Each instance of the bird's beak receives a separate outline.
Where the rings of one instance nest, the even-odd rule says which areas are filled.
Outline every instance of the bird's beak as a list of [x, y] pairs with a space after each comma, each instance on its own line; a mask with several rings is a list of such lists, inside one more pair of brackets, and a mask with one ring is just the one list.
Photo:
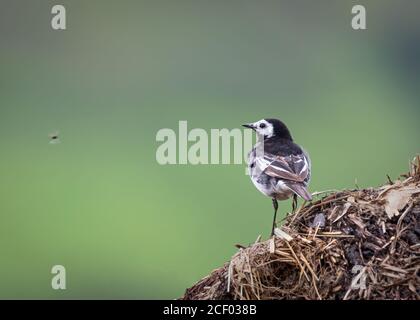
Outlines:
[[255, 129], [255, 126], [251, 123], [249, 124], [243, 124], [242, 126], [246, 128]]

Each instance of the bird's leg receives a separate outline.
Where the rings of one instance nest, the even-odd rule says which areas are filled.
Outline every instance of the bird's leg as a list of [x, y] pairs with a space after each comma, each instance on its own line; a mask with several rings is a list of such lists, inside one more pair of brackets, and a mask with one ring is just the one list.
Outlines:
[[272, 227], [271, 236], [275, 235], [274, 234], [274, 230], [276, 226], [276, 218], [278, 207], [278, 203], [276, 199], [274, 197], [272, 200], [274, 210], [274, 214]]
[[297, 206], [297, 195], [295, 194], [293, 194], [292, 209], [292, 213], [295, 213]]

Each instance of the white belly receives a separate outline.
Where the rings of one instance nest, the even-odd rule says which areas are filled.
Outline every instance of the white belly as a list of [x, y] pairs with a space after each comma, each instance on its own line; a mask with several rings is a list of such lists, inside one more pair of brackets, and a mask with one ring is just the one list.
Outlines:
[[276, 188], [276, 193], [275, 195], [276, 199], [281, 200], [285, 200], [289, 198], [293, 195], [293, 191], [288, 188], [280, 179], [277, 183]]
[[281, 180], [273, 179], [272, 179], [271, 183], [260, 183], [259, 184], [258, 179], [251, 177], [251, 179], [255, 187], [262, 193], [268, 197], [274, 198], [274, 197], [279, 200], [285, 200], [289, 198], [293, 195], [293, 192], [287, 187], [285, 185]]

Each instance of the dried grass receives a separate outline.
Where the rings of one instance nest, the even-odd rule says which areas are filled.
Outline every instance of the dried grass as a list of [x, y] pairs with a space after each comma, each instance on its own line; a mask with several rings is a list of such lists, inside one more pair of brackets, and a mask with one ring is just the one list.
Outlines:
[[216, 270], [187, 290], [181, 299], [364, 299], [406, 299], [419, 300], [420, 293], [420, 156], [417, 156], [411, 164], [409, 173], [405, 175], [401, 179], [375, 189], [353, 190], [319, 194], [324, 196], [319, 200], [299, 208], [296, 212], [285, 219], [282, 227], [276, 231], [276, 236], [266, 241], [261, 241], [259, 237], [255, 243], [247, 247], [239, 246], [238, 252], [222, 267]]

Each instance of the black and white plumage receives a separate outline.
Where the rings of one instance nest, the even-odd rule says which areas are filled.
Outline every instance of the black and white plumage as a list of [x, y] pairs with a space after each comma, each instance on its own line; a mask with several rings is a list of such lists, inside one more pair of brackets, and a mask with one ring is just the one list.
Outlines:
[[308, 153], [298, 145], [294, 143], [290, 132], [285, 124], [279, 120], [275, 119], [263, 119], [253, 123], [242, 125], [245, 127], [253, 129], [258, 134], [258, 141], [248, 155], [248, 168], [251, 179], [256, 188], [265, 195], [272, 198], [275, 211], [272, 232], [274, 232], [275, 222], [278, 205], [277, 200], [285, 200], [293, 196], [294, 200], [293, 204], [296, 205], [296, 195], [308, 201], [313, 198], [307, 189], [311, 175], [311, 162]]

